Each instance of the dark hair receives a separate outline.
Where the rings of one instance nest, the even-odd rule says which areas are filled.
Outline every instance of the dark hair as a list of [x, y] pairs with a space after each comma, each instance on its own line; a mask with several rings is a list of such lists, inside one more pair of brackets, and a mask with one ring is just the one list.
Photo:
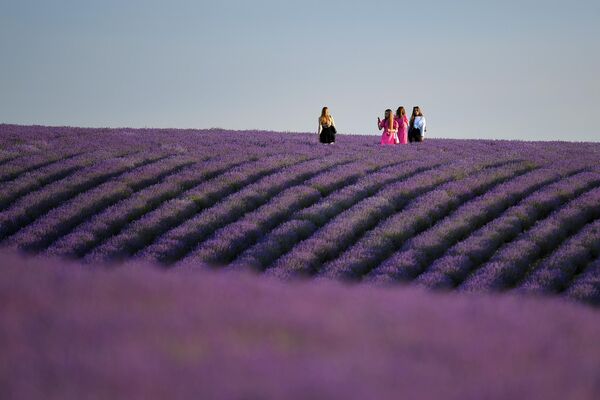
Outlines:
[[414, 120], [416, 116], [423, 116], [419, 106], [414, 106], [410, 120], [410, 126], [413, 127], [414, 127]]
[[396, 116], [398, 117], [401, 117], [405, 115], [406, 114], [405, 109], [403, 106], [399, 106], [396, 112]]

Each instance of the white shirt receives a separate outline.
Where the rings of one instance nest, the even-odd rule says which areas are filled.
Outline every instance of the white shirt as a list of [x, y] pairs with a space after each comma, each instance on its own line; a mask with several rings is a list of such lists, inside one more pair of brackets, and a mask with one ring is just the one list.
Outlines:
[[414, 127], [420, 130], [421, 135], [424, 136], [425, 131], [426, 127], [426, 120], [424, 116], [416, 116], [414, 120]]

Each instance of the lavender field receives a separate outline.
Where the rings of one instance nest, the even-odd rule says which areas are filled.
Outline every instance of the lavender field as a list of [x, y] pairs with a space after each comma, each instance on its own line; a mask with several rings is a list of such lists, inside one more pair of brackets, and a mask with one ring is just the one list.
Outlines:
[[1, 126], [0, 131], [0, 246], [32, 254], [80, 259], [83, 263], [103, 263], [134, 259], [159, 263], [168, 269], [196, 263], [228, 270], [248, 269], [285, 279], [308, 277], [370, 283], [412, 283], [426, 287], [463, 291], [515, 291], [559, 295], [594, 304], [600, 303], [600, 218], [600, 144], [431, 140], [421, 145], [381, 148], [373, 136], [342, 136], [335, 146], [317, 146], [315, 136], [261, 132], [157, 130], [121, 130]]
[[242, 274], [222, 274], [182, 267], [167, 273], [135, 263], [113, 270], [47, 260], [23, 260], [9, 255], [3, 258], [0, 287], [0, 397], [4, 399], [167, 399], [335, 399], [598, 399], [600, 392], [600, 314], [594, 309], [554, 298], [435, 293], [416, 288], [381, 288], [365, 285], [354, 287], [331, 281], [283, 283], [276, 279]]
[[600, 396], [600, 313], [600, 143], [532, 142], [430, 139], [419, 145], [380, 147], [376, 136], [339, 136], [335, 146], [318, 145], [316, 135], [251, 131], [148, 129], [101, 129], [0, 125], [0, 247], [3, 255], [0, 285], [0, 349], [5, 356], [0, 365], [0, 397], [78, 397], [89, 388], [99, 399], [114, 396], [154, 398], [206, 395], [210, 398], [370, 398], [395, 398], [399, 390], [410, 398], [592, 398]]

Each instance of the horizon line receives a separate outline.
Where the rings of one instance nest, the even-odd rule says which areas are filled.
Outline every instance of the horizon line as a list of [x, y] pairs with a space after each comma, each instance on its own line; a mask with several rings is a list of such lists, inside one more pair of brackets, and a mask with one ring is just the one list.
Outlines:
[[[87, 129], [91, 130], [96, 129], [109, 129], [116, 130], [120, 129], [139, 130], [179, 130], [183, 131], [187, 130], [206, 131], [214, 131], [218, 130], [222, 131], [241, 132], [258, 132], [288, 134], [309, 135], [316, 135], [316, 132], [302, 131], [288, 131], [259, 128], [251, 128], [237, 129], [218, 127], [203, 128], [197, 127], [155, 127], [145, 126], [141, 127], [127, 126], [87, 126], [65, 125], [48, 125], [36, 123], [22, 123], [0, 122], [0, 126], [38, 127], [47, 128], [66, 128]], [[597, 141], [576, 140], [542, 139], [524, 139], [502, 138], [470, 138], [431, 136], [427, 136], [427, 139], [446, 140], [469, 140], [492, 141], [529, 142], [553, 142], [576, 143], [587, 143], [596, 144], [600, 143], [600, 139]], [[354, 133], [342, 132], [337, 134], [352, 136], [379, 137], [380, 135], [376, 134]]]

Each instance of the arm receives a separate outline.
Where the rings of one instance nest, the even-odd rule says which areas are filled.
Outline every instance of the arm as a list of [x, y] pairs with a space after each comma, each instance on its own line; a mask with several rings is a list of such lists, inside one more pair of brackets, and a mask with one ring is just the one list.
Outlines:
[[380, 119], [379, 117], [378, 120], [378, 129], [380, 130], [384, 127], [381, 120]]
[[322, 130], [322, 127], [320, 121], [319, 121], [318, 125], [318, 129], [317, 133], [319, 136]]
[[333, 117], [331, 117], [331, 126], [335, 127], [335, 122]]

